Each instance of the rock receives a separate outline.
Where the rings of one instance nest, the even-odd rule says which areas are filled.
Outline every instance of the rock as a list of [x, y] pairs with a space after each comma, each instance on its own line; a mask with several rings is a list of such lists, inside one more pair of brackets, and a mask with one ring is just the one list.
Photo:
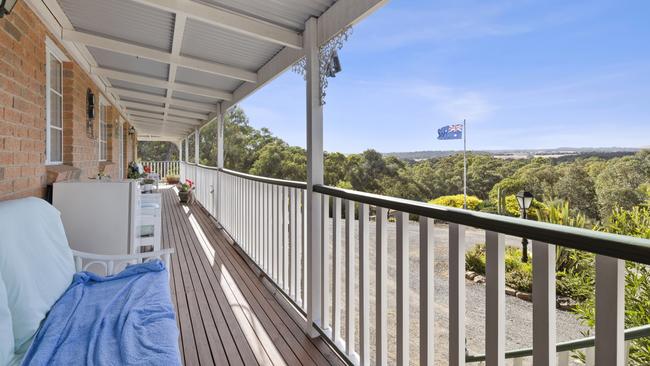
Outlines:
[[466, 271], [465, 277], [470, 280], [473, 280], [476, 276], [477, 274], [475, 272], [471, 271]]
[[532, 301], [532, 295], [531, 293], [521, 292], [517, 292], [516, 295], [516, 297], [522, 300], [528, 301]]
[[480, 275], [476, 275], [473, 280], [476, 283], [481, 283], [479, 284], [485, 283], [485, 277]]
[[512, 296], [516, 296], [517, 292], [517, 291], [509, 287], [506, 287], [505, 292], [508, 295]]

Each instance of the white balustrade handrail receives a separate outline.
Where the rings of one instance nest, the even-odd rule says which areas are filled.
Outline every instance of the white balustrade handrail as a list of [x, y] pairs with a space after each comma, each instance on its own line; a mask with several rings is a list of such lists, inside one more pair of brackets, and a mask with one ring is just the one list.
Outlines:
[[[304, 315], [308, 299], [317, 299], [321, 313], [316, 316], [318, 324], [313, 324], [343, 355], [356, 364], [368, 365], [372, 351], [379, 366], [388, 363], [388, 283], [394, 280], [397, 293], [396, 311], [397, 329], [396, 359], [399, 365], [407, 365], [413, 357], [424, 365], [434, 364], [434, 284], [433, 219], [443, 220], [449, 224], [449, 325], [449, 365], [465, 365], [465, 244], [465, 227], [473, 227], [486, 230], [486, 364], [503, 365], [506, 359], [505, 340], [505, 266], [504, 262], [505, 234], [533, 239], [533, 359], [536, 364], [556, 363], [555, 316], [555, 255], [554, 244], [596, 253], [596, 332], [595, 345], [587, 356], [606, 360], [605, 365], [619, 365], [624, 361], [623, 298], [624, 274], [623, 259], [650, 265], [650, 240], [641, 239], [440, 206], [319, 185], [313, 187], [315, 198], [321, 201], [321, 241], [315, 244], [320, 250], [320, 293], [311, 295], [307, 275], [307, 192], [305, 183], [279, 180], [193, 164], [181, 163], [181, 177], [195, 181], [195, 197], [211, 214], [249, 257]], [[409, 352], [411, 340], [409, 309], [410, 280], [409, 260], [413, 252], [419, 252], [419, 349], [417, 354]], [[394, 211], [397, 222], [397, 260], [395, 279], [388, 275], [388, 210]], [[406, 224], [409, 215], [419, 215], [419, 249], [409, 246]], [[375, 302], [371, 303], [369, 293], [370, 268], [374, 268]], [[375, 323], [371, 324], [367, 313], [372, 305], [375, 309]], [[375, 335], [374, 351], [370, 344], [370, 331], [373, 327]], [[375, 229], [375, 243], [369, 242], [369, 232]], [[374, 245], [374, 263], [370, 262], [369, 250]], [[368, 219], [374, 211], [374, 224]]]
[[163, 179], [170, 175], [180, 175], [180, 161], [144, 161], [140, 163], [142, 163], [143, 167], [150, 167], [153, 173], [158, 173], [161, 179]]

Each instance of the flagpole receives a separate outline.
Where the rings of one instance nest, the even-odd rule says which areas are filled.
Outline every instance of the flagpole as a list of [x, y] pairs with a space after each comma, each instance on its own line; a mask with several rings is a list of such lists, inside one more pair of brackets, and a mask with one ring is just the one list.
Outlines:
[[463, 186], [464, 196], [464, 206], [463, 204], [464, 209], [467, 209], [467, 169], [466, 148], [466, 121], [464, 118], [463, 123], [463, 129], [464, 151], [464, 155], [463, 153], [464, 158], [463, 175], [463, 182], [464, 188]]

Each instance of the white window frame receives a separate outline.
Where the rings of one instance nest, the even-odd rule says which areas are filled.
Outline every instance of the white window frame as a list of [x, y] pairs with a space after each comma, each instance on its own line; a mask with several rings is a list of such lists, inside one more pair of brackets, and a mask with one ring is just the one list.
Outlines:
[[[108, 151], [107, 147], [108, 139], [108, 132], [106, 120], [106, 110], [107, 102], [102, 95], [100, 97], [98, 114], [99, 118], [98, 150], [98, 159], [100, 162], [104, 162], [108, 160]], [[102, 131], [104, 131], [104, 136], [102, 136]], [[106, 154], [102, 158], [102, 153]]]
[[[58, 165], [63, 164], [63, 88], [63, 64], [70, 61], [66, 56], [48, 36], [45, 40], [46, 46], [46, 114], [46, 149], [45, 153], [46, 157], [46, 165]], [[60, 113], [61, 127], [53, 126], [51, 123], [51, 92], [55, 93], [61, 97]], [[61, 130], [61, 144], [60, 148], [61, 152], [61, 160], [52, 160], [51, 157], [51, 129]], [[61, 85], [61, 91], [52, 89], [51, 80], [51, 72], [50, 63], [52, 58], [61, 64], [61, 73], [60, 77]]]

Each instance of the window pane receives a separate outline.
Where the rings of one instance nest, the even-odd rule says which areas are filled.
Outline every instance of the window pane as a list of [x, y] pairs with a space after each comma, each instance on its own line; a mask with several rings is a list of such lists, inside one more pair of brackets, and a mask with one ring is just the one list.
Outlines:
[[50, 151], [49, 160], [52, 162], [62, 162], [62, 132], [63, 131], [51, 128], [50, 131]]
[[62, 97], [52, 92], [50, 92], [50, 122], [51, 126], [62, 127], [62, 120], [61, 122], [62, 117], [61, 113], [62, 105]]
[[61, 75], [62, 65], [54, 56], [50, 54], [50, 88], [59, 92], [60, 94], [62, 89], [61, 84]]

